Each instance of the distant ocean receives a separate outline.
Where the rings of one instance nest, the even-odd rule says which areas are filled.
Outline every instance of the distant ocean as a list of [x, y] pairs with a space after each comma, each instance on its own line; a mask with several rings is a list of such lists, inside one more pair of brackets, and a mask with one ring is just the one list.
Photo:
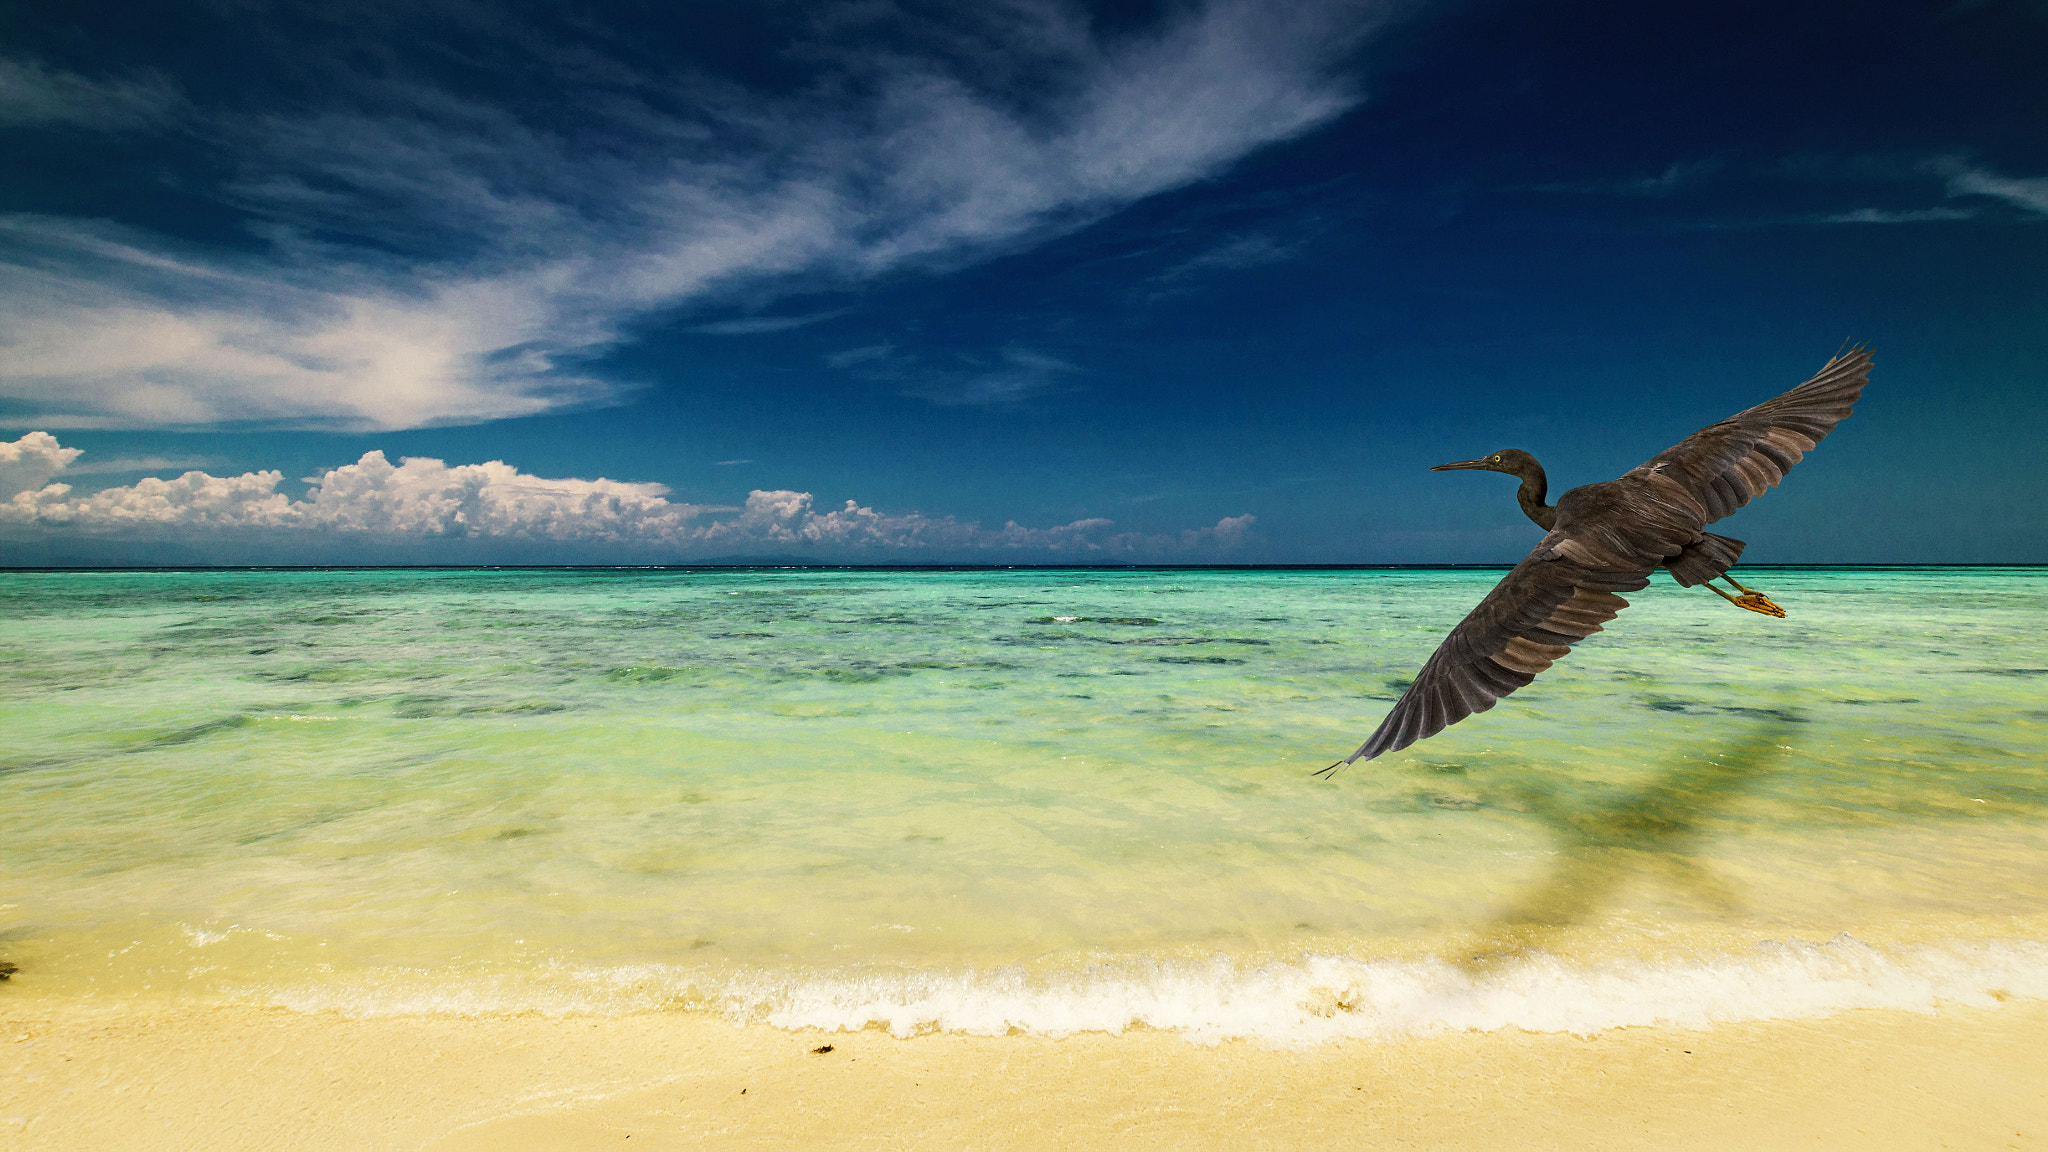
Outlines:
[[1773, 621], [1658, 577], [1629, 610], [1526, 690], [1403, 754], [1311, 779], [1367, 736], [1438, 641], [1502, 574], [1497, 570], [865, 570], [761, 569], [0, 572], [0, 958], [22, 967], [0, 996], [251, 1004], [356, 1014], [700, 1012], [783, 1026], [1047, 1033], [1148, 1027], [1293, 1045], [1464, 1028], [1600, 1030], [2048, 996], [2048, 569], [1743, 569], [1791, 614]]

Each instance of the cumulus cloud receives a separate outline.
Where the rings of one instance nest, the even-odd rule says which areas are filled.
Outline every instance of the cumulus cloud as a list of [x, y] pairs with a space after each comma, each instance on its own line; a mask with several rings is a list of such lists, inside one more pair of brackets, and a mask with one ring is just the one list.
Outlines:
[[203, 527], [233, 529], [281, 527], [295, 522], [295, 508], [285, 496], [275, 491], [283, 475], [275, 470], [249, 473], [236, 477], [217, 477], [193, 470], [173, 480], [147, 477], [128, 487], [111, 488], [75, 500], [70, 498], [71, 485], [56, 483], [15, 494], [7, 504], [0, 506], [0, 520], [49, 526], [75, 526], [102, 530], [147, 527]]
[[703, 508], [668, 501], [664, 485], [605, 480], [547, 479], [525, 475], [501, 461], [452, 467], [432, 458], [407, 458], [393, 466], [381, 451], [371, 451], [354, 464], [334, 468], [314, 478], [305, 499], [290, 505], [297, 523], [305, 527], [393, 536], [477, 536], [613, 543], [673, 539]]
[[[243, 162], [221, 195], [261, 221], [269, 249], [242, 256], [184, 250], [154, 235], [71, 219], [26, 215], [0, 220], [0, 393], [47, 427], [210, 425], [231, 420], [378, 430], [478, 421], [617, 400], [620, 390], [583, 367], [651, 314], [851, 285], [906, 268], [945, 267], [1078, 226], [1141, 198], [1206, 178], [1255, 149], [1324, 124], [1358, 99], [1333, 67], [1378, 21], [1379, 6], [1364, 0], [1209, 0], [1139, 33], [1103, 33], [1070, 8], [1036, 1], [963, 10], [958, 28], [883, 5], [826, 5], [790, 56], [819, 69], [815, 84], [767, 96], [696, 74], [649, 75], [583, 49], [574, 60], [527, 35], [498, 46], [561, 87], [554, 100], [491, 103], [399, 75], [337, 81], [333, 106], [286, 113], [195, 111], [194, 128]], [[902, 51], [853, 51], [833, 37], [873, 35], [876, 21], [917, 22]], [[1015, 371], [958, 391], [962, 403], [998, 402], [1024, 387]], [[804, 322], [762, 318], [711, 323], [703, 330], [744, 335]], [[46, 95], [68, 83], [22, 65]], [[1023, 71], [1052, 83], [1021, 85], [1004, 79]]]
[[13, 443], [0, 443], [0, 499], [11, 499], [20, 494], [40, 489], [48, 480], [67, 467], [82, 453], [81, 449], [63, 447], [55, 438], [46, 432], [37, 431], [28, 433]]
[[821, 510], [810, 492], [755, 489], [740, 507], [673, 502], [662, 484], [531, 476], [501, 461], [459, 466], [416, 456], [394, 464], [379, 450], [306, 479], [309, 489], [296, 501], [279, 491], [283, 473], [267, 469], [224, 478], [193, 469], [172, 480], [152, 478], [74, 498], [71, 485], [51, 481], [81, 455], [45, 432], [32, 432], [0, 450], [0, 523], [103, 535], [151, 529], [185, 529], [371, 539], [384, 543], [468, 539], [665, 550], [680, 556], [795, 549], [824, 556], [881, 558], [996, 553], [1074, 558], [1133, 559], [1228, 551], [1244, 543], [1255, 519], [1249, 513], [1173, 534], [1118, 532], [1109, 519], [1088, 518], [1041, 529], [1008, 522], [996, 530], [948, 516], [879, 512], [854, 500]]

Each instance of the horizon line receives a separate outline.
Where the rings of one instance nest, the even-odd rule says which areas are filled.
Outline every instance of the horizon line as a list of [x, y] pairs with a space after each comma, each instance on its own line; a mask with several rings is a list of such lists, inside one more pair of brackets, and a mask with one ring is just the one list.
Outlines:
[[[1054, 563], [1032, 564], [915, 563], [886, 564], [810, 562], [705, 562], [666, 564], [337, 564], [0, 565], [0, 573], [184, 572], [559, 571], [701, 571], [705, 570], [824, 571], [1333, 571], [1414, 570], [1510, 570], [1512, 563], [1286, 563], [1238, 564]], [[1746, 572], [1761, 569], [1857, 569], [2048, 568], [2048, 562], [1825, 562], [1745, 565]]]

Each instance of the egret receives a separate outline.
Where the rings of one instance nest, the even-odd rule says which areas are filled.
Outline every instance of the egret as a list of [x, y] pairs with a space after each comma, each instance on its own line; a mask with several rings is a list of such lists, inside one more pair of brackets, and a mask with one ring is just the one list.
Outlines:
[[[1682, 587], [1705, 586], [1737, 607], [1779, 618], [1786, 613], [1767, 597], [1728, 576], [1745, 542], [1703, 531], [1706, 525], [1731, 514], [1774, 486], [1850, 412], [1866, 383], [1871, 357], [1861, 347], [1836, 355], [1811, 380], [1696, 433], [1617, 479], [1571, 489], [1546, 506], [1547, 477], [1533, 454], [1506, 448], [1479, 459], [1441, 464], [1431, 470], [1490, 470], [1519, 477], [1520, 508], [1547, 534], [1445, 638], [1374, 733], [1353, 753], [1315, 775], [1410, 746], [1493, 704], [1524, 686], [1629, 605], [1618, 593], [1644, 588], [1655, 569], [1665, 568]], [[1714, 579], [1726, 580], [1733, 592], [1713, 586]]]

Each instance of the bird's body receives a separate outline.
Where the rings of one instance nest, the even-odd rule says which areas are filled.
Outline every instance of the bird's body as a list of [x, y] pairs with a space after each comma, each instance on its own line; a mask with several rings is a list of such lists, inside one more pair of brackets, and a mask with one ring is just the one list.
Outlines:
[[1523, 686], [1628, 605], [1617, 593], [1644, 588], [1654, 570], [1665, 567], [1682, 586], [1704, 585], [1737, 606], [1778, 617], [1785, 614], [1767, 598], [1737, 583], [1739, 597], [1706, 583], [1725, 576], [1743, 551], [1743, 542], [1706, 532], [1705, 525], [1732, 513], [1776, 483], [1852, 409], [1869, 371], [1869, 355], [1858, 349], [1832, 359], [1811, 381], [1703, 430], [1616, 479], [1570, 489], [1552, 506], [1544, 505], [1548, 478], [1530, 453], [1510, 448], [1481, 459], [1441, 465], [1435, 470], [1477, 469], [1504, 472], [1522, 479], [1517, 502], [1547, 535], [1444, 640], [1379, 728], [1355, 753], [1324, 771], [1408, 746], [1492, 704]]

